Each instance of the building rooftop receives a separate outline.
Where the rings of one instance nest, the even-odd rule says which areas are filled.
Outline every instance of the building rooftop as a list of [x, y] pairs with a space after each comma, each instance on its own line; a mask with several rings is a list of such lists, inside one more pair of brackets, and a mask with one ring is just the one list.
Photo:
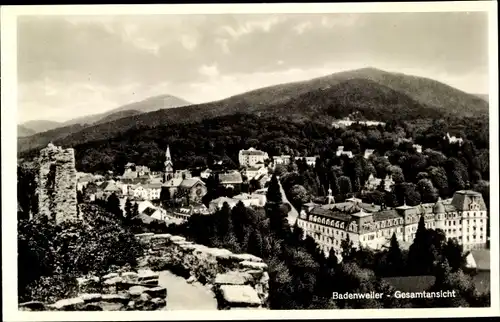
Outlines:
[[219, 179], [222, 184], [236, 184], [241, 183], [243, 182], [241, 174], [238, 172], [234, 172], [230, 173], [223, 173], [219, 174]]
[[195, 178], [190, 178], [182, 180], [182, 181], [179, 186], [183, 188], [190, 188], [197, 184], [197, 183], [201, 183], [201, 184], [205, 185], [203, 181], [201, 179], [194, 177]]
[[374, 221], [383, 221], [391, 219], [401, 218], [401, 217], [396, 211], [392, 209], [387, 209], [389, 210], [385, 210], [374, 213], [373, 216]]
[[315, 208], [311, 209], [310, 214], [332, 218], [338, 220], [346, 221], [347, 222], [351, 220], [351, 216], [347, 214], [336, 211], [332, 211], [327, 209], [325, 209], [322, 207], [313, 207]]

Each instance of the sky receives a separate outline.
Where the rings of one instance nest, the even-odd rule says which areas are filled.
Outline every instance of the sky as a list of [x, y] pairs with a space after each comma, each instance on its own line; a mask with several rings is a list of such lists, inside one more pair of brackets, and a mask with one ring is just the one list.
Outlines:
[[248, 14], [106, 16], [22, 16], [18, 18], [17, 40], [18, 44], [18, 121], [41, 120], [65, 121], [77, 117], [104, 112], [125, 104], [164, 94], [174, 95], [193, 103], [201, 103], [221, 99], [253, 89], [276, 84], [309, 79], [345, 70], [368, 67], [432, 78], [471, 93], [488, 93], [488, 24], [486, 12], [426, 13]]

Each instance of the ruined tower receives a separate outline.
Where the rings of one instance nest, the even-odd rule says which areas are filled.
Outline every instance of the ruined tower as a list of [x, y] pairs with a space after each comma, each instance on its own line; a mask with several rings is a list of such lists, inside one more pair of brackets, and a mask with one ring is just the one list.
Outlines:
[[50, 142], [48, 146], [40, 151], [39, 162], [38, 192], [39, 206], [39, 214], [44, 215], [58, 223], [68, 220], [74, 220], [78, 219], [77, 204], [77, 183], [74, 150], [71, 148], [65, 149], [55, 146]]

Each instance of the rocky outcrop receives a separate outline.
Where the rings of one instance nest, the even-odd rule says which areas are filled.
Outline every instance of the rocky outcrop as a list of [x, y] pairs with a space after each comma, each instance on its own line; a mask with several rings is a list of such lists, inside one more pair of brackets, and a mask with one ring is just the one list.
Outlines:
[[269, 276], [267, 270], [267, 264], [263, 263], [261, 258], [248, 254], [235, 254], [226, 249], [212, 248], [187, 241], [184, 237], [167, 234], [144, 233], [136, 236], [145, 247], [145, 255], [140, 261], [141, 265], [158, 271], [167, 269], [186, 278], [188, 282], [199, 282], [210, 288], [217, 298], [219, 309], [246, 308], [268, 308]]
[[77, 179], [76, 175], [74, 149], [65, 149], [49, 144], [46, 148], [41, 150], [38, 160], [39, 174], [38, 181], [39, 214], [46, 216], [52, 219], [57, 223], [68, 220], [73, 220], [77, 219]]
[[77, 279], [79, 287], [78, 296], [71, 298], [58, 300], [56, 303], [48, 304], [36, 301], [32, 301], [20, 304], [18, 309], [26, 311], [139, 311], [164, 310], [167, 304], [167, 292], [166, 288], [158, 286], [158, 280], [159, 274], [149, 270], [140, 270], [136, 272], [125, 271], [121, 272], [111, 273], [101, 277], [91, 276], [83, 277]]

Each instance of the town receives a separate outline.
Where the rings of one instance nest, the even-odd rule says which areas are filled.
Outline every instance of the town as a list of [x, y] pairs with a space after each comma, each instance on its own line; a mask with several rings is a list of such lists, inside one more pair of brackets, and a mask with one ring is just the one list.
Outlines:
[[[267, 186], [276, 167], [289, 165], [302, 159], [309, 167], [315, 167], [318, 156], [300, 156], [282, 155], [269, 157], [268, 153], [251, 147], [238, 153], [239, 169], [214, 170], [209, 168], [199, 169], [195, 176], [189, 169], [176, 169], [167, 145], [163, 172], [153, 172], [146, 166], [127, 163], [123, 174], [107, 179], [102, 175], [77, 172], [79, 193], [83, 201], [107, 200], [112, 195], [119, 199], [121, 209], [125, 212], [126, 202], [137, 204], [137, 212], [133, 219], [139, 219], [146, 224], [156, 222], [164, 225], [185, 223], [193, 214], [210, 215], [219, 210], [226, 204], [233, 209], [240, 201], [246, 207], [263, 208], [266, 204]], [[336, 203], [330, 188], [324, 205], [310, 202], [304, 204], [300, 213], [291, 206], [290, 225], [296, 224], [304, 230], [305, 235], [313, 237], [327, 255], [332, 248], [340, 255], [342, 240], [349, 238], [356, 247], [366, 247], [376, 250], [387, 249], [394, 233], [402, 248], [408, 248], [414, 239], [420, 217], [424, 216], [426, 228], [441, 229], [445, 232], [447, 239], [454, 239], [467, 251], [487, 248], [487, 225], [488, 217], [485, 204], [481, 194], [470, 190], [455, 191], [453, 198], [412, 206], [404, 204], [393, 208], [366, 202], [354, 196]], [[390, 191], [395, 182], [389, 174], [383, 179], [371, 174], [364, 185], [363, 192], [375, 190], [383, 180], [385, 191]], [[212, 177], [216, 177], [219, 185], [224, 188], [224, 195], [204, 203], [207, 192], [207, 180]], [[345, 151], [343, 146], [339, 146], [334, 154], [338, 157], [354, 158], [352, 151]], [[453, 144], [462, 144], [462, 139], [447, 135], [443, 138]], [[366, 149], [361, 155], [367, 160], [374, 153], [374, 149]], [[417, 153], [422, 153], [422, 145], [411, 144]], [[252, 183], [242, 192], [243, 182]], [[411, 138], [397, 141], [397, 143], [411, 142]]]

